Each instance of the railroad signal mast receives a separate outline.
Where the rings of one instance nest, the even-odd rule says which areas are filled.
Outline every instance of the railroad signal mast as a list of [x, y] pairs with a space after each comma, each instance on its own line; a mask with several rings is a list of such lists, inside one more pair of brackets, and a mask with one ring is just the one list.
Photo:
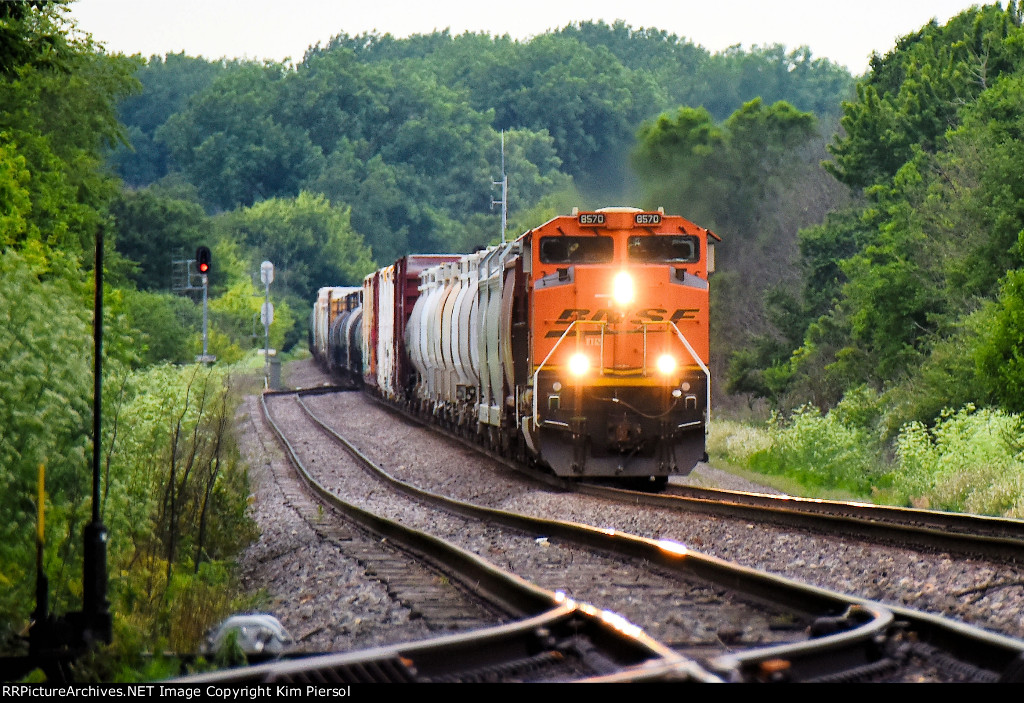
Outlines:
[[199, 246], [196, 251], [196, 267], [201, 277], [203, 296], [203, 324], [202, 339], [203, 347], [202, 354], [196, 357], [197, 363], [211, 363], [215, 361], [217, 357], [208, 355], [208, 274], [211, 268], [212, 262], [212, 255], [210, 249], [206, 246]]
[[27, 656], [0, 656], [0, 679], [13, 681], [22, 678], [36, 668], [41, 668], [50, 682], [67, 683], [71, 663], [100, 644], [112, 642], [113, 622], [107, 597], [108, 585], [107, 556], [108, 533], [101, 519], [101, 441], [104, 236], [101, 227], [96, 233], [94, 279], [93, 340], [94, 344], [93, 375], [92, 474], [91, 520], [83, 529], [82, 609], [59, 616], [49, 611], [49, 586], [43, 563], [44, 548], [45, 465], [39, 465], [37, 496], [37, 527], [36, 604], [29, 633], [29, 652]]

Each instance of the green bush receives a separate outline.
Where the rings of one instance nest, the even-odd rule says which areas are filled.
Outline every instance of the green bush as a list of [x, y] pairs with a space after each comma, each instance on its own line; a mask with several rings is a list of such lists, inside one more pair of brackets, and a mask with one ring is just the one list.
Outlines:
[[896, 497], [915, 505], [937, 509], [1024, 518], [1024, 457], [1021, 440], [1024, 421], [1020, 416], [996, 409], [978, 409], [972, 404], [958, 410], [945, 410], [931, 429], [919, 422], [908, 423], [897, 438], [897, 460], [893, 489]]
[[848, 395], [833, 411], [824, 416], [813, 406], [803, 406], [786, 418], [776, 413], [764, 429], [718, 419], [712, 426], [708, 447], [715, 459], [765, 475], [783, 477], [821, 498], [836, 490], [879, 502], [952, 511], [1024, 518], [1024, 417], [994, 408], [980, 409], [969, 403], [959, 410], [945, 409], [930, 427], [921, 421], [908, 422], [899, 430], [891, 447], [884, 442], [886, 415], [877, 395], [863, 388]]
[[849, 393], [830, 413], [824, 415], [814, 406], [806, 405], [796, 409], [787, 420], [776, 413], [770, 421], [768, 431], [772, 441], [770, 446], [751, 455], [748, 464], [754, 470], [786, 476], [810, 488], [836, 489], [866, 496], [887, 482], [876, 425], [882, 413], [876, 395], [868, 389], [862, 388]]
[[53, 606], [65, 607], [80, 585], [79, 538], [88, 490], [87, 479], [90, 453], [92, 357], [88, 315], [82, 282], [69, 277], [40, 275], [38, 265], [11, 249], [0, 255], [0, 347], [3, 351], [3, 371], [0, 375], [0, 505], [0, 644], [23, 624], [34, 601], [35, 539], [37, 508], [37, 481], [40, 465], [46, 469], [46, 535], [53, 545], [47, 556]]
[[884, 479], [876, 443], [870, 432], [862, 427], [845, 425], [834, 412], [824, 416], [813, 406], [801, 406], [786, 421], [776, 414], [768, 426], [772, 441], [771, 447], [754, 453], [750, 458], [750, 468], [766, 473], [782, 475], [797, 480], [807, 487], [835, 489], [852, 492], [859, 495], [868, 495], [876, 485]]

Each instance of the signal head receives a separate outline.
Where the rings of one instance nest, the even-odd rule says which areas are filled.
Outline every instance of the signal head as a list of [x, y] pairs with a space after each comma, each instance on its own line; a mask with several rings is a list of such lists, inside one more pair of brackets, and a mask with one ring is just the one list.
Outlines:
[[200, 274], [206, 274], [209, 272], [211, 265], [211, 253], [209, 248], [205, 246], [197, 247], [196, 256], [197, 267]]

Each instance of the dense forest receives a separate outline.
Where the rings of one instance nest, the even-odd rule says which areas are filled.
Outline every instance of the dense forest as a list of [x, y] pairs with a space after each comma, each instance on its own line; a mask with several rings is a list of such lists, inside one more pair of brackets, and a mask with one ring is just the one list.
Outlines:
[[[248, 354], [261, 345], [259, 264], [275, 264], [273, 348], [302, 350], [309, 305], [320, 285], [354, 285], [368, 271], [407, 253], [466, 251], [501, 239], [494, 181], [508, 174], [509, 237], [575, 206], [638, 205], [682, 214], [723, 236], [712, 291], [715, 407], [710, 446], [716, 460], [796, 481], [810, 491], [1024, 517], [1024, 162], [1024, 33], [1021, 2], [972, 8], [942, 25], [922, 17], [922, 27], [874, 56], [861, 78], [803, 48], [737, 47], [715, 54], [662, 30], [586, 21], [524, 41], [484, 34], [338, 35], [293, 64], [190, 57], [111, 55], [75, 28], [72, 2], [0, 3], [0, 345], [5, 372], [0, 379], [0, 490], [12, 499], [0, 503], [0, 649], [17, 651], [32, 603], [37, 474], [46, 472], [46, 567], [57, 611], [71, 609], [81, 592], [81, 528], [90, 508], [87, 457], [91, 454], [92, 254], [99, 231], [107, 238], [104, 371], [103, 516], [111, 534], [111, 583], [116, 639], [138, 651], [159, 646], [189, 649], [204, 623], [230, 610], [230, 557], [254, 532], [245, 515], [246, 475], [231, 444], [232, 389]], [[197, 280], [187, 267], [198, 245], [210, 246], [211, 368], [192, 363], [201, 349]]]
[[[147, 249], [154, 227], [182, 258], [201, 227], [213, 232], [218, 261], [258, 250], [282, 271], [282, 294], [293, 294], [292, 307], [308, 304], [318, 286], [355, 284], [372, 264], [386, 265], [407, 252], [464, 252], [501, 238], [500, 214], [493, 206], [503, 163], [508, 178], [510, 237], [574, 206], [594, 207], [643, 201], [642, 185], [630, 163], [640, 125], [682, 105], [706, 111], [708, 127], [726, 120], [737, 135], [729, 153], [716, 156], [740, 169], [744, 149], [758, 149], [777, 162], [750, 187], [762, 200], [814, 173], [824, 182], [818, 163], [825, 155], [826, 135], [838, 124], [841, 100], [853, 96], [853, 79], [845, 70], [802, 49], [789, 52], [779, 46], [712, 54], [674, 35], [619, 24], [583, 23], [524, 42], [481, 34], [453, 36], [446, 32], [397, 40], [389, 35], [337, 36], [325, 46], [312, 47], [298, 65], [206, 60], [180, 55], [150, 58], [136, 72], [143, 90], [120, 104], [120, 116], [130, 139], [110, 160], [130, 190], [119, 203], [118, 250], [140, 267], [132, 279], [141, 290], [167, 289], [168, 249]], [[323, 237], [285, 236], [265, 204], [274, 200], [277, 215], [317, 199], [347, 219], [322, 257]], [[796, 226], [820, 221], [828, 207], [846, 196], [837, 183], [819, 188], [794, 222], [781, 212], [759, 237], [789, 239], [787, 258], [793, 259]], [[704, 194], [690, 202], [674, 197], [659, 203], [708, 221], [720, 213], [719, 229], [749, 230], [756, 207], [736, 193], [744, 214], [703, 210]], [[793, 142], [801, 160], [785, 185], [765, 182], [781, 177], [778, 157]], [[211, 224], [183, 219], [198, 204]], [[759, 120], [771, 125], [766, 144], [756, 143]], [[298, 329], [284, 343], [289, 346], [299, 339]], [[216, 276], [219, 293], [228, 277]], [[727, 180], [747, 178], [737, 170]]]

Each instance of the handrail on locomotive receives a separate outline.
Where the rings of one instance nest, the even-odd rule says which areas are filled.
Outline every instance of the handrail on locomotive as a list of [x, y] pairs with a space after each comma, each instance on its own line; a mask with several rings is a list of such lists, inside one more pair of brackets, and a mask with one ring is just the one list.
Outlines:
[[[705, 407], [705, 424], [710, 422], [711, 396], [711, 376], [710, 371], [685, 336], [674, 322], [667, 320], [654, 321], [640, 320], [643, 330], [643, 364], [638, 375], [645, 377], [649, 375], [648, 368], [648, 326], [665, 325], [668, 331], [673, 330], [705, 377], [706, 402]], [[534, 372], [532, 385], [535, 390], [539, 387], [539, 376], [563, 341], [576, 329], [577, 333], [572, 336], [578, 341], [580, 337], [578, 327], [585, 325], [600, 326], [599, 358], [601, 362], [598, 373], [604, 375], [606, 366], [604, 362], [605, 330], [609, 323], [605, 320], [574, 320], [559, 338]], [[532, 422], [535, 427], [544, 424], [563, 424], [552, 421], [540, 419], [538, 400], [539, 394], [534, 391], [532, 399]], [[692, 423], [683, 423], [680, 428], [692, 425]]]

